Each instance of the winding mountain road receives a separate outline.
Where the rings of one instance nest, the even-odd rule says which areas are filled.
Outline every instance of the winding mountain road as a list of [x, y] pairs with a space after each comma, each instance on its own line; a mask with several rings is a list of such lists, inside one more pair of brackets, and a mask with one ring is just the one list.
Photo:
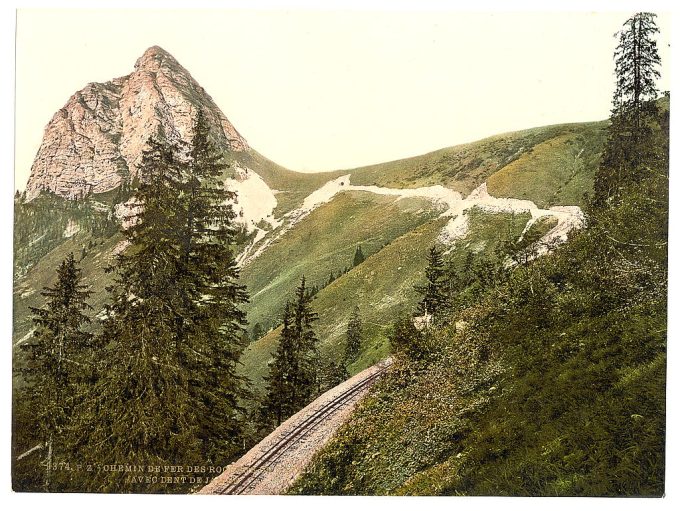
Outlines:
[[388, 358], [365, 370], [323, 394], [310, 404], [287, 420], [240, 459], [229, 466], [226, 470], [197, 493], [204, 494], [232, 494], [274, 495], [284, 493], [305, 468], [312, 458], [332, 437], [337, 430], [349, 417], [356, 404], [366, 395], [371, 387], [393, 362]]

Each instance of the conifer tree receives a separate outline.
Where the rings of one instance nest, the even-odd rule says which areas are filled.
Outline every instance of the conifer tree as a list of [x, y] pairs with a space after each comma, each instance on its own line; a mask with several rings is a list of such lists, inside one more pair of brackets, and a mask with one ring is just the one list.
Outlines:
[[253, 328], [252, 335], [253, 340], [256, 340], [260, 338], [264, 335], [264, 329], [263, 329], [261, 324], [259, 322], [255, 324]]
[[319, 355], [318, 350], [318, 339], [313, 329], [313, 323], [318, 319], [318, 315], [311, 309], [311, 297], [306, 287], [306, 280], [303, 274], [300, 285], [296, 288], [294, 314], [294, 332], [299, 344], [299, 358], [293, 381], [296, 393], [294, 401], [299, 408], [307, 404], [319, 389], [318, 372]]
[[84, 312], [92, 307], [86, 301], [92, 293], [82, 282], [81, 271], [71, 253], [60, 265], [57, 271], [57, 281], [53, 287], [46, 287], [41, 294], [47, 299], [43, 308], [31, 308], [35, 330], [32, 337], [20, 347], [26, 356], [26, 366], [20, 370], [26, 384], [28, 407], [33, 413], [38, 436], [42, 440], [46, 457], [44, 464], [46, 470], [44, 484], [45, 491], [52, 490], [52, 469], [56, 459], [63, 458], [70, 453], [70, 436], [73, 432], [71, 418], [73, 412], [84, 392], [82, 388], [90, 385], [92, 381], [91, 363], [92, 335], [81, 329], [91, 321]]
[[272, 418], [277, 426], [287, 417], [291, 415], [296, 411], [294, 406], [293, 373], [295, 361], [298, 356], [298, 347], [293, 329], [293, 312], [291, 303], [287, 301], [284, 308], [282, 328], [276, 352], [269, 366], [269, 373], [265, 380], [267, 384], [267, 392], [261, 408], [266, 423]]
[[418, 312], [422, 315], [426, 315], [437, 316], [443, 309], [447, 303], [445, 291], [446, 286], [445, 275], [445, 267], [441, 251], [437, 247], [433, 245], [428, 254], [428, 265], [425, 271], [427, 281], [425, 285], [416, 287], [416, 289], [423, 297], [418, 307]]
[[[234, 213], [227, 199], [234, 199], [233, 194], [225, 191], [220, 180], [226, 166], [212, 143], [205, 118], [199, 113], [189, 152], [151, 139], [142, 164], [142, 183], [137, 191], [125, 234], [131, 248], [117, 256], [115, 285], [111, 288], [112, 303], [107, 309], [101, 342], [104, 353], [96, 405], [103, 420], [93, 441], [83, 441], [87, 453], [94, 459], [104, 449], [107, 456], [147, 463], [221, 463], [229, 461], [241, 449], [244, 414], [240, 401], [247, 396], [245, 379], [236, 373], [236, 365], [245, 346], [245, 315], [239, 306], [247, 300], [245, 288], [238, 283], [239, 273], [231, 247], [236, 233], [233, 225]], [[141, 424], [145, 427], [129, 431], [131, 424]], [[111, 488], [121, 482], [109, 477]]]
[[329, 360], [323, 363], [319, 372], [320, 385], [321, 389], [320, 392], [323, 392], [340, 384], [349, 378], [349, 374], [344, 363], [342, 361], [336, 362], [332, 360]]
[[318, 341], [312, 326], [318, 316], [310, 307], [311, 296], [306, 288], [305, 276], [303, 276], [300, 284], [296, 289], [294, 302], [286, 302], [283, 317], [283, 325], [274, 359], [270, 364], [270, 370], [267, 380], [267, 393], [262, 404], [262, 414], [266, 421], [274, 419], [277, 425], [283, 420], [305, 406], [319, 392], [321, 384], [318, 372], [319, 358], [317, 345]]
[[345, 350], [345, 364], [353, 362], [357, 357], [360, 351], [362, 336], [362, 325], [360, 315], [359, 307], [355, 306], [348, 322], [347, 331], [347, 338]]
[[[182, 290], [178, 283], [178, 266], [181, 254], [177, 236], [181, 226], [182, 212], [177, 199], [179, 169], [172, 148], [159, 141], [151, 140], [142, 162], [143, 180], [138, 189], [123, 233], [131, 246], [128, 250], [117, 255], [115, 265], [108, 270], [115, 272], [114, 284], [109, 288], [111, 303], [106, 307], [102, 333], [99, 339], [101, 363], [98, 368], [98, 379], [90, 402], [80, 410], [81, 420], [90, 425], [82, 431], [82, 459], [152, 465], [197, 462], [201, 460], [196, 411], [192, 398], [188, 371], [181, 364], [183, 349], [182, 333], [178, 326], [182, 312]], [[107, 474], [103, 477], [93, 476], [88, 482], [90, 490], [105, 491], [120, 491], [124, 489], [124, 474]]]
[[216, 462], [228, 459], [240, 449], [244, 411], [239, 403], [247, 396], [245, 379], [237, 373], [236, 366], [246, 345], [244, 336], [246, 321], [245, 314], [239, 307], [248, 301], [245, 286], [239, 284], [239, 272], [232, 249], [237, 231], [234, 226], [235, 215], [230, 202], [235, 199], [235, 194], [225, 190], [221, 179], [227, 166], [210, 138], [209, 127], [203, 114], [200, 110], [195, 125], [188, 165], [183, 181], [180, 202], [183, 224], [180, 230], [181, 255], [176, 287], [181, 290], [183, 315], [178, 324], [180, 335], [186, 338], [183, 361], [191, 375], [190, 389], [199, 423], [199, 436], [203, 445], [203, 456], [206, 461]]
[[653, 131], [652, 123], [656, 113], [656, 108], [653, 102], [658, 93], [655, 83], [660, 74], [657, 68], [661, 64], [654, 37], [658, 32], [655, 20], [656, 14], [642, 12], [636, 14], [625, 22], [622, 30], [618, 33], [619, 43], [614, 53], [616, 80], [616, 88], [613, 99], [613, 106], [608, 139], [595, 183], [595, 205], [602, 206], [606, 200], [618, 194], [623, 185], [640, 180], [641, 165], [653, 157], [652, 145]]
[[354, 267], [362, 263], [365, 259], [365, 257], [362, 251], [361, 246], [362, 245], [358, 245], [354, 255], [353, 261], [353, 265]]

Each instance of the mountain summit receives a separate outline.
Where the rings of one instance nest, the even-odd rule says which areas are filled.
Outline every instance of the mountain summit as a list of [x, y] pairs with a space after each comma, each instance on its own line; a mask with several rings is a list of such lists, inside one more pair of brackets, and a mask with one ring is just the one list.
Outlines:
[[131, 74], [105, 83], [91, 83], [73, 95], [55, 115], [46, 127], [42, 142], [31, 168], [31, 172], [26, 189], [26, 200], [31, 200], [45, 190], [69, 199], [82, 197], [92, 193], [101, 193], [118, 187], [127, 177], [137, 177], [143, 151], [150, 136], [159, 134], [170, 142], [188, 142], [192, 137], [193, 126], [198, 111], [202, 110], [211, 125], [213, 139], [222, 151], [242, 152], [248, 149], [248, 145], [207, 93], [169, 53], [157, 46], [152, 46], [138, 59]]

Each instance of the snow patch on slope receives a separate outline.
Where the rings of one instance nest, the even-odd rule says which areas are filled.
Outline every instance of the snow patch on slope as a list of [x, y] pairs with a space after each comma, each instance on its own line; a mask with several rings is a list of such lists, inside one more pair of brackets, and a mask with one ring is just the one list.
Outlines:
[[322, 205], [329, 202], [339, 193], [346, 191], [362, 191], [382, 195], [393, 196], [398, 200], [406, 198], [423, 198], [428, 199], [435, 203], [441, 204], [448, 209], [452, 209], [453, 205], [461, 201], [461, 195], [457, 192], [439, 185], [409, 189], [386, 188], [377, 186], [354, 185], [350, 184], [350, 174], [332, 180], [305, 198], [301, 207], [298, 208], [285, 215], [296, 223]]
[[69, 219], [69, 220], [65, 229], [62, 236], [65, 238], [69, 238], [78, 233], [81, 229], [78, 223], [73, 220], [74, 219]]
[[347, 191], [362, 191], [382, 195], [394, 196], [397, 200], [414, 197], [425, 198], [442, 205], [445, 209], [450, 209], [454, 203], [460, 202], [462, 196], [457, 192], [439, 185], [412, 189], [399, 189], [374, 186], [353, 185], [349, 182], [351, 175], [348, 174], [329, 181], [306, 197], [301, 206], [284, 215], [280, 223], [281, 228], [272, 236], [267, 238], [257, 247], [257, 241], [251, 242], [237, 258], [237, 263], [242, 266], [257, 258], [265, 249], [303, 219], [319, 207], [331, 201], [337, 194]]
[[256, 228], [257, 230], [255, 236], [236, 258], [237, 265], [241, 266], [259, 255], [271, 242], [271, 238], [264, 243], [259, 248], [255, 249], [258, 243], [264, 239], [269, 232], [260, 228]]
[[274, 192], [258, 174], [248, 168], [243, 168], [237, 165], [235, 169], [235, 177], [226, 179], [224, 183], [227, 190], [235, 192], [237, 196], [233, 205], [238, 221], [244, 225], [248, 233], [252, 233], [263, 220], [275, 228], [281, 224], [275, 219], [273, 213], [277, 205], [277, 201]]
[[579, 206], [555, 206], [548, 209], [538, 208], [534, 202], [527, 200], [493, 197], [488, 192], [486, 183], [483, 183], [465, 199], [454, 205], [442, 215], [453, 217], [442, 230], [439, 237], [439, 241], [446, 244], [450, 244], [466, 235], [469, 227], [468, 216], [468, 211], [476, 207], [491, 213], [529, 213], [531, 217], [524, 229], [520, 238], [520, 240], [537, 220], [544, 217], [554, 217], [558, 224], [541, 238], [538, 249], [539, 255], [548, 251], [552, 245], [566, 241], [568, 233], [572, 230], [582, 228], [585, 224], [585, 217]]
[[275, 227], [275, 232], [269, 238], [262, 229], [236, 260], [240, 266], [247, 264], [256, 258], [270, 245], [317, 208], [329, 202], [339, 193], [346, 191], [361, 191], [382, 195], [393, 196], [398, 200], [406, 198], [425, 198], [442, 207], [443, 211], [440, 216], [452, 218], [441, 231], [438, 239], [441, 243], [450, 244], [466, 236], [469, 230], [468, 210], [476, 207], [491, 213], [529, 213], [531, 217], [522, 235], [540, 218], [548, 216], [557, 218], [557, 225], [542, 237], [538, 250], [539, 254], [549, 251], [551, 245], [566, 241], [569, 230], [582, 228], [585, 224], [585, 217], [578, 206], [557, 206], [546, 209], [539, 208], [532, 201], [519, 199], [493, 197], [488, 192], [486, 183], [481, 184], [465, 199], [457, 192], [439, 185], [409, 189], [400, 189], [375, 186], [351, 185], [349, 173], [328, 182], [305, 198], [301, 206], [287, 213]]

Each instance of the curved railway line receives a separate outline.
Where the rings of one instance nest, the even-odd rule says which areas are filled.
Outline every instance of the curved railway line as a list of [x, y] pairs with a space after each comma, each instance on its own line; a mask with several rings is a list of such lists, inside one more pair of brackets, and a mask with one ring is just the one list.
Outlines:
[[[312, 437], [323, 424], [323, 423], [347, 406], [355, 404], [361, 396], [391, 365], [391, 359], [387, 359], [354, 377], [355, 381], [347, 380], [351, 385], [324, 401], [324, 396], [337, 392], [338, 387], [332, 389], [286, 422], [281, 426], [284, 430], [277, 436], [278, 429], [273, 432], [274, 440], [269, 436], [233, 465], [234, 469], [231, 473], [226, 472], [202, 489], [199, 493], [234, 495], [256, 493], [257, 486], [270, 474], [272, 469], [285, 462], [285, 457], [306, 441], [314, 442]], [[317, 445], [309, 454], [309, 457], [322, 446]], [[251, 455], [255, 450], [262, 450], [259, 454]], [[253, 461], [243, 462], [250, 457]], [[311, 413], [304, 414], [311, 407]], [[322, 399], [321, 405], [316, 404]], [[325, 441], [329, 439], [329, 434]]]

